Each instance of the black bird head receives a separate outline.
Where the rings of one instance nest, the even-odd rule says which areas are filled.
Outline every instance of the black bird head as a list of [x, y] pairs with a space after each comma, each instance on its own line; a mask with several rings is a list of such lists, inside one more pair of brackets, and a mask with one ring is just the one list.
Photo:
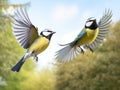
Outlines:
[[96, 20], [94, 17], [90, 17], [92, 18], [88, 18], [85, 25], [85, 28], [88, 28], [94, 30], [98, 27]]
[[40, 35], [49, 39], [49, 41], [54, 33], [57, 33], [50, 30], [46, 29], [44, 30], [40, 33]]

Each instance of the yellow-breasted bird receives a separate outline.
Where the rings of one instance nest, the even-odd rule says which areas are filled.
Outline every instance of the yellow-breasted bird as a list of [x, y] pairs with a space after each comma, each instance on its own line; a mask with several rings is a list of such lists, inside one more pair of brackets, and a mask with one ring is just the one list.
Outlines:
[[88, 49], [93, 52], [93, 49], [103, 42], [104, 39], [109, 30], [109, 27], [112, 20], [111, 21], [112, 15], [112, 11], [110, 10], [106, 10], [103, 15], [99, 22], [97, 23], [96, 19], [94, 17], [88, 18], [85, 24], [85, 26], [73, 41], [67, 44], [63, 45], [60, 46], [66, 46], [60, 50], [56, 52], [56, 57], [55, 57], [58, 61], [63, 62], [68, 62], [76, 58], [80, 53], [84, 53], [84, 50], [87, 49]]
[[28, 16], [27, 12], [25, 8], [18, 8], [15, 13], [15, 16], [12, 18], [13, 22], [13, 32], [16, 37], [16, 38], [21, 46], [26, 49], [28, 50], [26, 52], [17, 64], [13, 67], [12, 68], [11, 70], [14, 71], [18, 72], [21, 68], [24, 63], [28, 57], [32, 57], [31, 56], [35, 58], [37, 62], [38, 58], [37, 55], [45, 50], [48, 46], [50, 42], [52, 36], [55, 32], [46, 29], [41, 32], [39, 36], [38, 31], [38, 30], [31, 22]]

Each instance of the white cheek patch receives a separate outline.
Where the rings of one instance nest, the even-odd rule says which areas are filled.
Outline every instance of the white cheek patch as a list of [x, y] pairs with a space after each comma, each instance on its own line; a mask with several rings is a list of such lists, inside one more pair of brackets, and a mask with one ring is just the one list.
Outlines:
[[89, 27], [91, 26], [93, 22], [92, 21], [90, 22], [86, 22], [86, 26]]
[[43, 35], [47, 36], [51, 34], [51, 32], [44, 31], [43, 34]]

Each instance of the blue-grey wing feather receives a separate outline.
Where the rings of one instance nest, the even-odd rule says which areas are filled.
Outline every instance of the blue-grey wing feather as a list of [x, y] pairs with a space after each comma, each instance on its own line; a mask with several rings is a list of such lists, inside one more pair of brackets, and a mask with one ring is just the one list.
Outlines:
[[74, 40], [75, 41], [71, 42], [71, 45], [73, 45], [82, 37], [83, 37], [86, 32], [86, 29], [84, 27], [83, 29], [77, 36]]

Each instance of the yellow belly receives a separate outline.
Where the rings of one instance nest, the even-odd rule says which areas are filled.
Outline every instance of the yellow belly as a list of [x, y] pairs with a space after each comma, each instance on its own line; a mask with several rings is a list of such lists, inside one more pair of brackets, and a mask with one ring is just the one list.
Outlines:
[[87, 29], [86, 31], [88, 32], [84, 35], [78, 40], [77, 45], [89, 44], [93, 42], [96, 38], [98, 34], [99, 30], [98, 28], [95, 30], [91, 30]]
[[35, 39], [35, 43], [34, 41], [33, 43], [28, 50], [30, 51], [34, 51], [34, 54], [37, 55], [43, 51], [47, 48], [49, 44], [49, 40], [47, 38], [43, 37], [39, 37], [36, 41]]

